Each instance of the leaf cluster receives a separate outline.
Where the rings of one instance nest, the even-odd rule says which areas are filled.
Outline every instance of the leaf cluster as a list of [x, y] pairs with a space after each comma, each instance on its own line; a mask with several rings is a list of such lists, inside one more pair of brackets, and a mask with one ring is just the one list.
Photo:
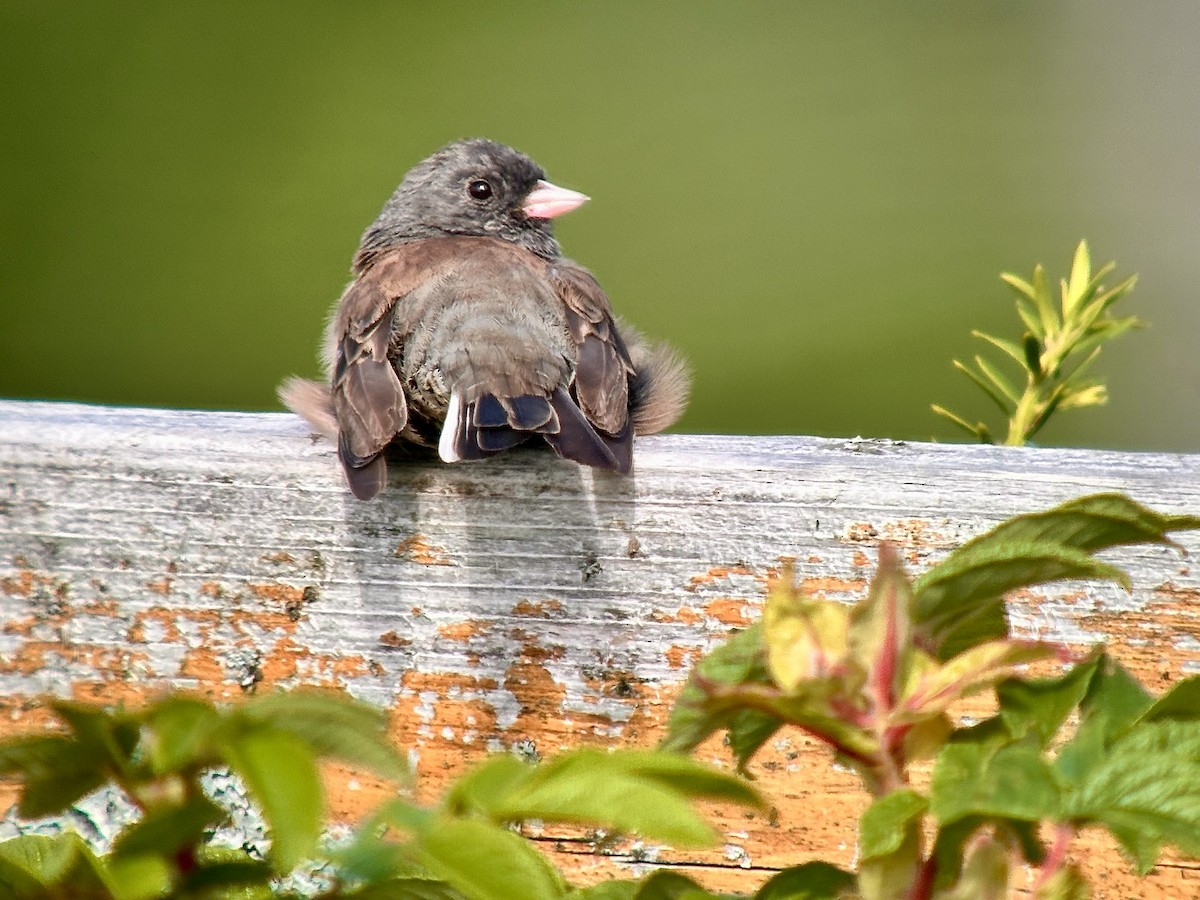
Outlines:
[[[1114, 661], [1097, 650], [1053, 679], [1026, 679], [1019, 673], [1028, 662], [1066, 662], [1062, 647], [1012, 638], [1002, 597], [1013, 590], [1063, 579], [1104, 579], [1129, 587], [1127, 574], [1093, 555], [1117, 544], [1171, 544], [1170, 531], [1200, 528], [1200, 518], [1160, 515], [1116, 493], [1082, 497], [1045, 512], [1015, 517], [958, 549], [915, 581], [906, 576], [892, 547], [881, 546], [879, 567], [865, 599], [851, 606], [804, 595], [787, 571], [771, 588], [761, 622], [739, 633], [697, 664], [672, 714], [665, 747], [686, 752], [721, 730], [742, 768], [782, 727], [797, 727], [824, 742], [876, 798], [860, 823], [860, 866], [852, 889], [818, 896], [946, 898], [1003, 896], [1013, 859], [1043, 867], [1042, 897], [1084, 896], [1081, 878], [1058, 852], [1048, 853], [1038, 829], [1049, 826], [1066, 844], [1081, 827], [1109, 829], [1144, 874], [1167, 843], [1196, 856], [1200, 847], [1200, 678], [1188, 678], [1156, 702]], [[993, 692], [999, 712], [973, 727], [957, 727], [949, 712], [959, 700], [982, 691]], [[933, 783], [924, 794], [912, 787], [911, 766], [932, 757]], [[1055, 894], [1061, 884], [1073, 885], [1073, 894]]]
[[[1026, 330], [1016, 342], [975, 330], [971, 334], [1001, 353], [1000, 364], [977, 353], [971, 366], [955, 359], [953, 365], [979, 387], [1007, 419], [1007, 432], [1002, 443], [1015, 447], [1029, 442], [1056, 411], [1102, 405], [1107, 402], [1107, 389], [1101, 381], [1086, 376], [1106, 343], [1144, 324], [1134, 316], [1117, 318], [1110, 314], [1110, 308], [1136, 285], [1134, 275], [1109, 288], [1103, 282], [1116, 266], [1112, 261], [1093, 273], [1087, 242], [1082, 240], [1076, 250], [1069, 278], [1060, 281], [1058, 302], [1053, 297], [1044, 268], [1039, 264], [1028, 281], [1010, 272], [1000, 276], [1016, 293], [1016, 310]], [[982, 443], [996, 443], [991, 429], [980, 419], [973, 423], [935, 403], [931, 409]], [[1019, 372], [1015, 381], [1005, 372], [1005, 368]]]

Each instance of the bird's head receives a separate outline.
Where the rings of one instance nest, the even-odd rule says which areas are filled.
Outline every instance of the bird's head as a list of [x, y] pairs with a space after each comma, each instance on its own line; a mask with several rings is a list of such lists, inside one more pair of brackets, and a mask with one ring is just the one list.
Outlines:
[[552, 219], [579, 206], [588, 199], [585, 195], [549, 184], [542, 169], [528, 157], [505, 145], [484, 139], [468, 139], [449, 144], [411, 169], [371, 226], [364, 232], [358, 258], [368, 258], [389, 247], [417, 239], [447, 235], [489, 236], [515, 243], [544, 258], [555, 259], [561, 252], [553, 235]]

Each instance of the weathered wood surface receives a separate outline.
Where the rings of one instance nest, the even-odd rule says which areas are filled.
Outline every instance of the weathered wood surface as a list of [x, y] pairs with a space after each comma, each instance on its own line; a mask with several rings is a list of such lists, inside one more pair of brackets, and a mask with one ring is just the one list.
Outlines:
[[[423, 797], [433, 797], [471, 758], [514, 746], [543, 754], [583, 742], [651, 745], [692, 659], [757, 614], [767, 576], [791, 556], [808, 590], [848, 600], [861, 595], [880, 539], [898, 541], [914, 571], [1003, 518], [1095, 491], [1120, 490], [1164, 512], [1200, 512], [1200, 456], [952, 446], [792, 437], [665, 436], [638, 441], [634, 477], [593, 474], [543, 453], [520, 452], [475, 465], [402, 462], [379, 500], [360, 504], [343, 486], [330, 449], [291, 415], [208, 413], [0, 401], [0, 697], [4, 735], [45, 725], [42, 694], [135, 703], [171, 685], [231, 699], [248, 690], [308, 683], [339, 685], [392, 711], [394, 737], [413, 752]], [[829, 768], [823, 753], [799, 735], [778, 740], [755, 767], [765, 791], [781, 799], [776, 818], [721, 811], [726, 844], [713, 852], [681, 853], [628, 845], [600, 856], [583, 840], [557, 841], [559, 855], [584, 881], [645, 858], [686, 866], [717, 887], [733, 885], [728, 869], [771, 870], [816, 854], [848, 865], [853, 855], [852, 818], [865, 802], [851, 777]], [[1081, 645], [1104, 639], [1141, 677], [1160, 687], [1200, 668], [1200, 572], [1174, 550], [1143, 548], [1109, 554], [1133, 575], [1132, 595], [1112, 585], [1062, 586], [1013, 598], [1013, 620], [1019, 632]], [[1102, 897], [1200, 896], [1200, 873], [1193, 865], [1170, 861], [1140, 888], [1111, 848], [1092, 855]], [[383, 787], [358, 774], [332, 771], [331, 809], [348, 820], [379, 800]], [[1194, 555], [1200, 535], [1178, 536]], [[726, 760], [714, 743], [705, 758]]]

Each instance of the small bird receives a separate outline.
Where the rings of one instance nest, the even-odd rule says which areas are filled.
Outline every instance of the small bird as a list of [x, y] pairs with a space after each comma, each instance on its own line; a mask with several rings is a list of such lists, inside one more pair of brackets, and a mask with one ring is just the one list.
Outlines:
[[658, 432], [676, 421], [686, 405], [691, 380], [686, 365], [668, 346], [650, 343], [614, 316], [608, 298], [590, 271], [562, 256], [550, 220], [582, 205], [589, 197], [550, 183], [537, 163], [510, 147], [482, 138], [450, 143], [410, 170], [363, 236], [353, 261], [353, 279], [337, 304], [326, 331], [323, 356], [329, 383], [293, 377], [280, 384], [280, 400], [333, 442], [353, 495], [366, 501], [386, 485], [385, 448], [394, 441], [435, 448], [444, 462], [483, 459], [535, 437], [563, 457], [596, 468], [628, 473], [632, 467], [632, 435]]

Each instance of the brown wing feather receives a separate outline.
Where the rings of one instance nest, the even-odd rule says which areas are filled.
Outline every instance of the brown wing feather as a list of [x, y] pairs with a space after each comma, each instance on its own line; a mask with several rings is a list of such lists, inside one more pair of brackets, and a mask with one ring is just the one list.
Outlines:
[[634, 372], [628, 352], [615, 325], [609, 300], [597, 281], [588, 270], [565, 260], [551, 267], [550, 278], [563, 303], [568, 327], [577, 349], [573, 389], [581, 410], [595, 427], [610, 437], [626, 436], [629, 417], [629, 381]]
[[366, 500], [384, 485], [387, 472], [379, 455], [408, 422], [408, 409], [403, 388], [389, 355], [395, 345], [394, 322], [397, 303], [453, 261], [455, 241], [417, 241], [378, 255], [349, 287], [341, 299], [327, 336], [328, 352], [330, 357], [332, 406], [339, 428], [339, 455], [356, 496]]

